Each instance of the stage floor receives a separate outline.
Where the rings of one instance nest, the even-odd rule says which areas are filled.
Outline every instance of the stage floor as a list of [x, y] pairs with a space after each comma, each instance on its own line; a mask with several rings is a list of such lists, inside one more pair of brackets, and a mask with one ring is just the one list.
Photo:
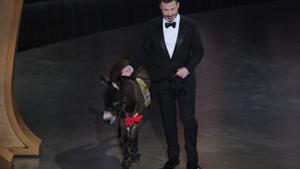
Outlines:
[[[190, 16], [197, 21], [205, 49], [205, 57], [196, 69], [197, 79], [196, 114], [199, 125], [198, 142], [199, 160], [204, 169], [300, 169], [300, 163], [300, 86], [300, 41], [299, 34], [300, 26], [299, 11], [296, 6], [285, 1], [277, 1], [269, 3], [263, 3], [195, 14]], [[92, 35], [18, 53], [16, 57], [15, 78], [14, 88], [16, 101], [18, 108], [29, 128], [43, 140], [40, 157], [14, 157], [14, 169], [119, 169], [122, 158], [116, 133], [116, 127], [107, 127], [101, 120], [103, 105], [102, 94], [103, 86], [98, 79], [100, 73], [107, 74], [112, 64], [120, 57], [132, 55], [134, 50], [141, 41], [141, 24]], [[166, 146], [159, 112], [154, 102], [140, 135], [140, 146], [142, 157], [139, 163], [133, 164], [132, 169], [159, 169], [166, 160]], [[180, 130], [179, 134], [181, 146], [181, 163], [178, 169], [185, 169], [186, 163], [182, 127], [179, 122]]]

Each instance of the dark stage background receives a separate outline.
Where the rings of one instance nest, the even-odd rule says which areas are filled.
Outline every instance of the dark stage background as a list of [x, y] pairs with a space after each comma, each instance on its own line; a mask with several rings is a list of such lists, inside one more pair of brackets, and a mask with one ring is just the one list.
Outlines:
[[[143, 22], [160, 15], [158, 4], [159, 0], [25, 0], [20, 27], [20, 32], [18, 46], [18, 51], [21, 51], [56, 42], [94, 33]], [[181, 0], [180, 13], [187, 14], [235, 6], [261, 2], [271, 1], [273, 0]]]

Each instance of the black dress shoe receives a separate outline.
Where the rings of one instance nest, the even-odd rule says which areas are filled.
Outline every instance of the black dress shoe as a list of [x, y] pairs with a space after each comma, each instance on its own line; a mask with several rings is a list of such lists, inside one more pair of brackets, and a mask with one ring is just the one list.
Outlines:
[[187, 169], [203, 169], [197, 164], [189, 164], [188, 162], [187, 167]]
[[173, 169], [177, 166], [178, 166], [180, 162], [178, 161], [180, 160], [169, 160], [164, 164], [163, 168], [160, 169]]

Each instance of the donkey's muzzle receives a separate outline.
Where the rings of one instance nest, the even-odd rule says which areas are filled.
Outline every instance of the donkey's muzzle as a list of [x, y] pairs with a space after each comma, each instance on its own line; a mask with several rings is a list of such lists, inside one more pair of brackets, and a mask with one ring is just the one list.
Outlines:
[[103, 120], [106, 124], [110, 126], [114, 124], [117, 118], [117, 116], [111, 111], [107, 111], [105, 110], [103, 114]]

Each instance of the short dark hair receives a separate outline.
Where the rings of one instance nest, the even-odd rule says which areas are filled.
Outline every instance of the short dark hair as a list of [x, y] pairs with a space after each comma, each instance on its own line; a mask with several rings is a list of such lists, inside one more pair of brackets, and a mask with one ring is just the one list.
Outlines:
[[160, 2], [167, 3], [169, 3], [175, 1], [177, 4], [178, 0], [160, 0]]

